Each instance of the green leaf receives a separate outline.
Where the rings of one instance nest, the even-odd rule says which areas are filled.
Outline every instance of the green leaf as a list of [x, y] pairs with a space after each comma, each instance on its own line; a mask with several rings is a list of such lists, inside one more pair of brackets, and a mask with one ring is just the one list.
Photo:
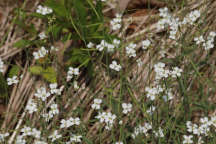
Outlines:
[[31, 73], [35, 75], [39, 75], [43, 72], [43, 68], [40, 66], [31, 66], [29, 69]]
[[53, 9], [53, 10], [56, 14], [58, 16], [63, 18], [67, 18], [67, 16], [71, 13], [69, 13], [64, 5], [65, 4], [61, 2], [57, 2], [56, 0], [47, 0], [45, 3], [46, 6]]
[[7, 83], [4, 78], [1, 72], [0, 74], [0, 92], [1, 90], [0, 94], [0, 98], [7, 98], [8, 97], [8, 93], [7, 88], [8, 88]]
[[20, 70], [20, 69], [17, 65], [13, 65], [9, 72], [8, 77], [10, 77], [10, 78], [16, 75], [17, 76]]
[[55, 68], [49, 67], [47, 69], [43, 70], [42, 75], [44, 79], [51, 83], [55, 83], [57, 80], [57, 74], [54, 69]]
[[20, 48], [24, 48], [30, 45], [31, 43], [31, 41], [30, 40], [26, 40], [22, 39], [23, 40], [20, 40], [13, 45], [15, 47]]

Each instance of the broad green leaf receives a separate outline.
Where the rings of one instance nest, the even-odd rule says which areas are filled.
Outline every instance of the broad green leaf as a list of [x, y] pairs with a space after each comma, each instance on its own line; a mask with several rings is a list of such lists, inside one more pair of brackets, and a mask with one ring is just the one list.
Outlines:
[[57, 74], [54, 69], [53, 67], [48, 67], [47, 69], [43, 70], [42, 75], [42, 77], [46, 80], [51, 83], [55, 83], [57, 80]]
[[10, 77], [10, 78], [16, 75], [17, 76], [20, 70], [20, 69], [17, 65], [13, 65], [9, 72], [8, 77]]
[[43, 72], [43, 68], [40, 66], [31, 66], [29, 69], [31, 73], [35, 75], [39, 75]]
[[7, 88], [8, 88], [7, 83], [4, 78], [1, 72], [0, 75], [0, 98], [7, 98], [8, 97], [8, 93]]
[[30, 45], [31, 43], [31, 41], [30, 40], [26, 40], [22, 39], [23, 40], [20, 40], [13, 45], [15, 47], [20, 48], [24, 48]]

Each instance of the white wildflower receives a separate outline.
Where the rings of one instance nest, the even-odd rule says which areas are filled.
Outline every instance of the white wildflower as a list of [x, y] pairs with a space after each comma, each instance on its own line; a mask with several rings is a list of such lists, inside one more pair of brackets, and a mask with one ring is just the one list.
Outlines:
[[116, 61], [112, 61], [112, 64], [109, 65], [110, 68], [116, 71], [120, 71], [121, 69], [121, 65], [118, 65]]

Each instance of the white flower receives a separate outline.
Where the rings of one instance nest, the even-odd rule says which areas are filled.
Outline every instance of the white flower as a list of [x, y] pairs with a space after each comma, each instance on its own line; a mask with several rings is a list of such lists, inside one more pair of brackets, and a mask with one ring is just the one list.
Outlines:
[[116, 71], [120, 71], [121, 69], [121, 65], [118, 65], [116, 61], [112, 61], [112, 64], [109, 65], [110, 68]]
[[95, 117], [100, 120], [100, 124], [101, 123], [105, 122], [106, 124], [105, 128], [108, 130], [111, 130], [113, 124], [115, 119], [116, 119], [116, 115], [109, 112], [103, 112], [101, 113], [100, 111], [99, 114]]
[[171, 91], [171, 89], [165, 91], [165, 95], [163, 97], [164, 101], [168, 101], [173, 99], [173, 95]]
[[45, 15], [52, 13], [54, 11], [52, 9], [45, 6], [44, 7], [40, 5], [37, 7], [37, 8], [36, 12], [40, 14]]
[[169, 76], [170, 72], [170, 71], [165, 69], [165, 64], [161, 62], [158, 63], [154, 65], [154, 70], [156, 73], [156, 79], [159, 80], [163, 78], [167, 78]]
[[214, 47], [214, 39], [216, 35], [216, 33], [214, 32], [210, 32], [208, 38], [207, 36], [207, 41], [203, 43], [203, 46], [205, 50], [208, 50]]
[[182, 72], [183, 72], [183, 70], [177, 67], [175, 67], [174, 66], [173, 71], [170, 72], [170, 73], [173, 78], [180, 77]]
[[128, 103], [122, 103], [123, 113], [126, 114], [129, 112], [131, 112], [132, 106], [132, 104], [130, 103], [126, 104]]
[[126, 53], [128, 56], [129, 57], [136, 57], [136, 52], [135, 47], [136, 49], [136, 44], [132, 43], [130, 43], [126, 48]]
[[10, 136], [9, 135], [9, 133], [0, 133], [0, 142], [4, 142], [6, 137]]
[[24, 126], [25, 127], [21, 129], [22, 135], [25, 136], [31, 136], [32, 134], [32, 129], [30, 127]]
[[35, 52], [33, 52], [33, 55], [36, 60], [41, 58], [45, 57], [45, 56], [48, 52], [49, 51], [44, 48], [46, 47], [41, 47], [41, 49], [39, 51]]
[[37, 89], [37, 92], [35, 94], [36, 97], [42, 99], [40, 100], [45, 101], [50, 95], [50, 93], [48, 92], [46, 92], [46, 88], [44, 87], [40, 87], [42, 88]]
[[113, 31], [118, 30], [122, 27], [121, 26], [122, 18], [121, 20], [122, 16], [121, 14], [116, 14], [116, 17], [113, 19], [112, 19], [110, 23], [111, 25], [112, 30], [115, 30]]
[[32, 131], [32, 136], [38, 139], [41, 137], [41, 132], [35, 128], [33, 128]]
[[206, 41], [204, 40], [203, 36], [199, 36], [201, 37], [195, 37], [194, 40], [196, 43], [198, 45]]
[[74, 81], [74, 89], [77, 90], [79, 89], [78, 82], [76, 81]]
[[61, 86], [60, 89], [57, 89], [57, 83], [51, 83], [49, 86], [51, 90], [50, 91], [51, 94], [54, 94], [61, 95], [61, 93], [63, 90], [64, 86]]
[[57, 104], [53, 103], [50, 107], [50, 109], [49, 113], [53, 114], [54, 115], [59, 114], [59, 110]]
[[19, 82], [17, 78], [17, 76], [13, 76], [12, 78], [7, 78], [7, 81], [8, 85], [17, 84]]
[[46, 36], [45, 32], [42, 32], [38, 35], [42, 41], [44, 39], [48, 37]]
[[3, 72], [4, 68], [4, 63], [0, 57], [0, 72]]
[[91, 42], [89, 42], [87, 46], [87, 48], [93, 48], [94, 46], [95, 45]]
[[16, 138], [15, 144], [26, 144], [26, 140], [24, 138], [23, 140], [23, 135], [18, 135]]
[[79, 75], [79, 68], [77, 68], [69, 67], [69, 69], [67, 73], [67, 81], [70, 81], [73, 77], [73, 75]]
[[113, 43], [117, 48], [121, 42], [120, 40], [116, 39], [115, 40], [114, 38]]
[[37, 105], [34, 101], [33, 99], [30, 99], [27, 104], [26, 109], [31, 115], [32, 113], [37, 111], [38, 109], [37, 110]]
[[60, 128], [67, 128], [74, 125], [79, 125], [80, 123], [80, 119], [78, 117], [74, 118], [70, 117], [72, 118], [70, 118], [67, 120], [62, 119], [61, 122]]
[[193, 23], [194, 25], [194, 23], [200, 16], [200, 12], [197, 10], [193, 10], [195, 11], [190, 12], [184, 19], [182, 23], [183, 24], [188, 24], [188, 23], [192, 25]]
[[80, 135], [76, 135], [72, 134], [72, 136], [70, 138], [70, 142], [81, 142], [81, 140], [82, 136]]
[[69, 122], [70, 121], [72, 125], [79, 125], [80, 123], [80, 119], [78, 117], [74, 118], [70, 117], [72, 118], [69, 118]]
[[104, 40], [102, 40], [100, 44], [96, 46], [96, 49], [100, 51], [102, 51], [106, 48], [104, 47], [107, 47], [107, 42]]
[[102, 100], [100, 99], [94, 99], [94, 103], [91, 105], [92, 109], [100, 110], [98, 109], [100, 109], [100, 105], [102, 102]]
[[53, 46], [51, 46], [50, 50], [51, 48], [51, 51], [58, 51], [59, 49]]
[[62, 137], [62, 135], [60, 133], [59, 135], [57, 130], [55, 130], [52, 135], [49, 136], [49, 137], [51, 140], [53, 142], [58, 139]]
[[193, 139], [192, 141], [193, 136], [191, 135], [188, 136], [186, 135], [183, 136], [184, 139], [183, 144], [188, 144], [193, 143]]
[[138, 67], [141, 67], [143, 64], [142, 60], [140, 58], [136, 60]]
[[33, 143], [36, 144], [47, 144], [47, 142], [37, 140]]
[[151, 115], [152, 115], [156, 108], [155, 106], [150, 106], [150, 107], [146, 112]]
[[150, 40], [147, 39], [147, 40], [142, 41], [142, 49], [145, 50], [149, 47], [151, 43]]
[[158, 131], [153, 131], [153, 133], [154, 133], [156, 137], [164, 137], [163, 130], [161, 128], [160, 126]]
[[119, 141], [121, 142], [117, 142], [114, 144], [123, 144], [123, 142]]

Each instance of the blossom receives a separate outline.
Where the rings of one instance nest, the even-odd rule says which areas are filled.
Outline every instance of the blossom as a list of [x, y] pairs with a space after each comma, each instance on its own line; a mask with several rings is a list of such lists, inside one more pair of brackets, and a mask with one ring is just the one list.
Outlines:
[[135, 47], [136, 49], [136, 44], [132, 43], [130, 43], [126, 48], [126, 53], [128, 57], [136, 57], [136, 52]]
[[6, 137], [10, 136], [9, 135], [9, 133], [0, 133], [0, 142], [4, 142]]
[[115, 18], [111, 20], [110, 25], [111, 23], [111, 27], [115, 32], [115, 30], [119, 30], [121, 27], [122, 18], [122, 14], [116, 14], [116, 17]]
[[81, 140], [82, 136], [80, 135], [76, 135], [72, 134], [72, 136], [70, 138], [70, 142], [81, 142]]
[[58, 139], [62, 137], [62, 135], [57, 133], [59, 132], [56, 130], [52, 133], [53, 134], [48, 137], [49, 138], [50, 138], [52, 142], [53, 142]]
[[64, 86], [61, 86], [60, 89], [57, 89], [57, 83], [51, 83], [49, 86], [51, 90], [50, 91], [51, 94], [54, 94], [61, 95], [61, 93], [63, 90]]
[[116, 115], [111, 113], [112, 112], [103, 112], [101, 113], [100, 111], [99, 114], [95, 117], [100, 120], [100, 123], [104, 123], [103, 122], [107, 125], [104, 127], [108, 130], [110, 130], [111, 129], [115, 119], [116, 119]]
[[141, 67], [143, 64], [142, 60], [140, 58], [136, 60], [138, 67]]
[[17, 79], [17, 76], [13, 76], [12, 78], [7, 78], [7, 81], [8, 85], [16, 84], [20, 81]]
[[142, 49], [145, 50], [150, 46], [151, 42], [147, 39], [143, 41], [142, 42]]
[[80, 124], [80, 120], [77, 116], [76, 118], [71, 117], [67, 120], [63, 119], [59, 122], [61, 123], [60, 128], [67, 128], [74, 125], [79, 125]]
[[120, 71], [121, 69], [121, 65], [118, 65], [116, 61], [112, 61], [112, 64], [109, 65], [110, 68], [116, 71]]
[[37, 105], [34, 101], [33, 99], [29, 99], [28, 103], [27, 104], [26, 109], [31, 115], [34, 111], [35, 113], [38, 109], [37, 110]]
[[42, 99], [40, 100], [45, 101], [50, 95], [50, 93], [46, 91], [46, 88], [44, 87], [40, 87], [42, 88], [37, 89], [37, 92], [35, 94], [36, 97]]
[[0, 72], [3, 72], [4, 68], [4, 63], [0, 57]]
[[187, 136], [186, 134], [185, 136], [184, 134], [183, 139], [184, 137], [183, 144], [188, 144], [193, 143], [193, 139], [192, 141], [193, 136], [191, 135]]
[[87, 45], [88, 48], [93, 48], [94, 46], [95, 45], [91, 42], [90, 41]]
[[177, 67], [174, 67], [172, 72], [171, 70], [170, 73], [173, 78], [180, 77], [182, 72], [183, 72], [183, 70]]
[[98, 109], [100, 109], [100, 105], [102, 102], [102, 100], [100, 99], [94, 99], [94, 103], [91, 105], [92, 109], [100, 110]]
[[40, 14], [45, 15], [52, 13], [54, 11], [52, 9], [45, 6], [44, 7], [40, 5], [39, 5], [36, 10], [36, 12]]
[[42, 32], [38, 35], [42, 41], [44, 39], [48, 37], [46, 36], [45, 32]]
[[195, 41], [197, 45], [202, 43], [206, 41], [204, 40], [203, 36], [199, 36], [201, 37], [195, 37], [194, 40]]
[[33, 55], [36, 60], [41, 58], [45, 57], [45, 56], [48, 52], [49, 51], [44, 48], [46, 47], [41, 47], [41, 49], [39, 51], [35, 52], [33, 52]]
[[69, 67], [69, 69], [67, 73], [67, 81], [70, 81], [73, 77], [73, 75], [77, 75], [75, 76], [79, 75], [79, 68], [77, 68]]
[[123, 113], [126, 114], [129, 112], [131, 112], [132, 106], [132, 104], [130, 103], [126, 104], [128, 103], [122, 103]]

